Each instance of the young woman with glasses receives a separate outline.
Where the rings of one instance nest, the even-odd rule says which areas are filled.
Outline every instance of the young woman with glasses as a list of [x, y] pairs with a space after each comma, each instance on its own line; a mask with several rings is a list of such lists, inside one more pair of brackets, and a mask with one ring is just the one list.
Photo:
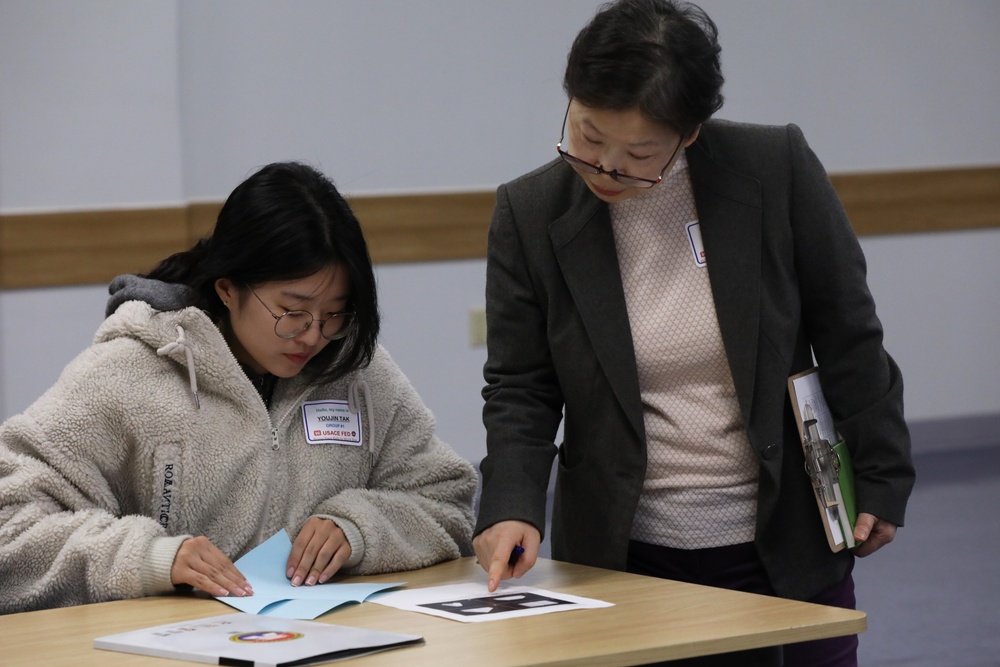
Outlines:
[[[492, 591], [502, 579], [521, 576], [533, 566], [546, 524], [547, 492], [553, 458], [557, 468], [551, 523], [551, 556], [560, 560], [840, 606], [854, 607], [853, 560], [890, 542], [902, 520], [913, 480], [899, 369], [883, 348], [882, 331], [866, 281], [864, 257], [826, 173], [795, 125], [767, 127], [711, 119], [723, 102], [717, 26], [698, 7], [669, 0], [620, 0], [604, 5], [573, 43], [563, 81], [569, 102], [555, 160], [499, 188], [489, 235], [486, 294], [488, 343], [484, 413], [488, 453], [482, 464], [483, 486], [474, 546]], [[787, 390], [787, 378], [812, 366], [814, 352], [832, 415], [853, 456], [857, 499], [856, 551], [831, 552], [821, 524]], [[856, 665], [855, 636], [719, 658], [719, 664]]]
[[471, 553], [472, 501], [477, 482], [474, 468], [434, 435], [433, 418], [399, 368], [376, 342], [379, 321], [373, 269], [359, 223], [333, 184], [313, 168], [292, 162], [266, 165], [236, 188], [226, 201], [212, 234], [189, 250], [167, 258], [145, 277], [123, 276], [112, 282], [108, 317], [96, 334], [95, 343], [68, 366], [56, 384], [28, 409], [0, 426], [0, 613], [160, 594], [191, 585], [214, 595], [250, 595], [254, 592], [232, 562], [283, 528], [294, 542], [283, 571], [294, 586], [322, 583], [341, 570], [359, 574], [411, 569]]

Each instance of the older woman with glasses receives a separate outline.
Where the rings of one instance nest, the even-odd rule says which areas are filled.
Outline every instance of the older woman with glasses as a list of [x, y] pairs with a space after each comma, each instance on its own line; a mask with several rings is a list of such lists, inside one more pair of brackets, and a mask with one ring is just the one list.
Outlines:
[[[493, 590], [501, 579], [521, 576], [533, 566], [546, 525], [546, 500], [552, 462], [558, 460], [551, 528], [552, 556], [557, 559], [679, 580], [854, 608], [853, 562], [890, 542], [902, 520], [914, 477], [903, 414], [901, 373], [883, 348], [883, 334], [866, 281], [865, 259], [823, 168], [796, 126], [766, 127], [710, 119], [723, 103], [717, 26], [698, 7], [669, 0], [620, 0], [605, 5], [577, 37], [569, 55], [563, 86], [569, 98], [556, 160], [499, 188], [489, 235], [486, 297], [488, 329], [484, 418], [488, 446], [474, 547]], [[787, 378], [813, 366], [814, 353], [831, 413], [854, 458], [857, 514], [855, 551], [829, 549], [810, 482], [787, 388]], [[720, 664], [855, 665], [854, 636], [722, 658]], [[560, 447], [554, 442], [561, 422], [565, 433]]]
[[332, 183], [313, 168], [292, 162], [266, 166], [237, 187], [227, 200], [210, 237], [160, 263], [147, 277], [127, 276], [114, 280], [107, 317], [90, 348], [68, 366], [56, 384], [29, 408], [0, 427], [0, 613], [160, 594], [192, 586], [217, 596], [254, 594], [233, 561], [284, 528], [294, 541], [283, 571], [294, 586], [323, 583], [340, 570], [358, 574], [413, 569], [471, 553], [472, 501], [477, 482], [474, 468], [435, 436], [433, 418], [399, 368], [376, 342], [379, 324], [373, 268], [358, 221]]

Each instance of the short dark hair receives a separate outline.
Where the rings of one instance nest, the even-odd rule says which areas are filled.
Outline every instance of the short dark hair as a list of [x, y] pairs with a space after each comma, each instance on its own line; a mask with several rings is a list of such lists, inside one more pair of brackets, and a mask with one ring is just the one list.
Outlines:
[[301, 279], [333, 265], [347, 268], [350, 284], [347, 308], [357, 314], [350, 335], [326, 346], [305, 369], [317, 382], [334, 379], [368, 364], [375, 351], [380, 324], [374, 273], [368, 249], [358, 220], [331, 180], [312, 167], [297, 162], [279, 162], [266, 165], [237, 186], [223, 205], [212, 233], [189, 250], [167, 257], [145, 277], [186, 285], [191, 288], [193, 304], [205, 310], [216, 322], [228, 322], [228, 312], [215, 291], [215, 281], [225, 277], [241, 288], [269, 282]]
[[577, 36], [570, 51], [564, 79], [564, 91], [586, 106], [616, 110], [637, 108], [647, 119], [672, 127], [686, 137], [723, 105], [721, 59], [717, 27], [704, 11], [690, 3], [671, 0], [619, 0], [603, 5], [593, 19]]

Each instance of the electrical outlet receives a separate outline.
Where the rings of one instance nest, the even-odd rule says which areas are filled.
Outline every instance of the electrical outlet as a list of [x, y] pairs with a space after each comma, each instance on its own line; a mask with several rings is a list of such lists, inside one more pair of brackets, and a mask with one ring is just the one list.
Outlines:
[[487, 330], [485, 308], [483, 307], [474, 307], [469, 312], [469, 322], [470, 344], [473, 346], [482, 346], [486, 345], [486, 334]]

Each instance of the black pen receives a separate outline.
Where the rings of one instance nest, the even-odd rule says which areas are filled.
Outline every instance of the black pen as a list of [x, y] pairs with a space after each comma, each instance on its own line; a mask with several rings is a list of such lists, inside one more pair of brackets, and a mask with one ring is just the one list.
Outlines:
[[520, 545], [516, 545], [512, 550], [511, 554], [508, 561], [508, 565], [514, 565], [518, 559], [520, 555], [524, 554], [524, 548]]

